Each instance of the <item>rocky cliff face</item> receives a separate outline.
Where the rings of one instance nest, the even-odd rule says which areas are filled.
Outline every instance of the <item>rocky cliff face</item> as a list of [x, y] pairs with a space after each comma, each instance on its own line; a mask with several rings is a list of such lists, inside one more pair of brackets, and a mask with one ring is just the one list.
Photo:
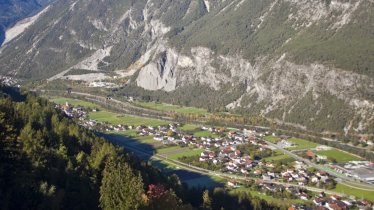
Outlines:
[[[237, 87], [243, 88], [240, 95], [235, 99], [219, 105], [231, 109], [243, 109], [308, 129], [315, 129], [319, 131], [372, 132], [374, 116], [374, 62], [373, 16], [374, 0], [327, 0], [323, 1], [305, 0], [300, 1], [288, 0], [266, 0], [262, 1], [248, 0], [192, 0], [164, 1], [158, 0], [128, 1], [112, 0], [103, 2], [94, 0], [87, 1], [71, 0], [56, 3], [31, 27], [1, 49], [0, 60], [0, 69], [4, 73], [26, 78], [46, 78], [53, 80], [58, 78], [90, 81], [108, 78], [114, 73], [120, 77], [132, 77], [131, 83], [147, 90], [156, 91], [176, 92], [181, 89], [201, 85], [208, 87], [213, 91], [230, 91]], [[75, 73], [83, 69], [90, 74], [79, 75]]]

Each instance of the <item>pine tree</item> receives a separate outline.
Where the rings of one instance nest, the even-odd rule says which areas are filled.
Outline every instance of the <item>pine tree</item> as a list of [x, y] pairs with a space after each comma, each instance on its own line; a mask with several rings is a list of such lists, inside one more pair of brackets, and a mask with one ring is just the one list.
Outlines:
[[105, 170], [104, 168], [102, 183], [100, 189], [100, 206], [105, 210], [135, 210], [139, 209], [142, 205], [143, 185], [142, 179], [139, 174], [137, 177], [133, 172], [129, 165], [120, 159], [116, 160], [113, 158], [109, 158], [106, 163]]
[[209, 191], [207, 190], [206, 189], [203, 193], [203, 209], [209, 210], [212, 209], [212, 200], [209, 194]]

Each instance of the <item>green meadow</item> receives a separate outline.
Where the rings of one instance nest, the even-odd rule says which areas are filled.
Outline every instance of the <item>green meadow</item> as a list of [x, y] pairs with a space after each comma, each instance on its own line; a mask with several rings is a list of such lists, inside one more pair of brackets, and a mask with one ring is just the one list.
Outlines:
[[133, 103], [142, 107], [155, 110], [169, 112], [184, 113], [184, 114], [188, 113], [199, 114], [206, 114], [208, 113], [207, 110], [199, 108], [191, 107], [187, 107], [169, 104], [164, 103], [152, 102], [135, 101]]
[[320, 145], [318, 144], [304, 139], [296, 138], [292, 138], [288, 139], [288, 141], [293, 143], [296, 144], [296, 147], [291, 147], [287, 149], [291, 150], [296, 150], [311, 149], [316, 147]]
[[317, 150], [316, 154], [321, 155], [328, 157], [333, 158], [339, 163], [343, 163], [351, 161], [362, 160], [361, 158], [346, 152], [341, 151], [336, 149], [330, 149], [332, 150], [318, 151]]

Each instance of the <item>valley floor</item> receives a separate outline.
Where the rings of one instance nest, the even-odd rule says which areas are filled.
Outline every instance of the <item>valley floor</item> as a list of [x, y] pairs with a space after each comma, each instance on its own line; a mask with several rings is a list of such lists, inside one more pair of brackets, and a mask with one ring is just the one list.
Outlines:
[[[213, 132], [208, 129], [212, 127], [193, 123], [189, 124], [180, 124], [171, 120], [157, 119], [141, 116], [132, 115], [111, 110], [99, 103], [90, 102], [66, 97], [54, 96], [47, 96], [52, 101], [57, 104], [69, 104], [75, 107], [83, 107], [89, 109], [87, 112], [87, 120], [101, 126], [99, 128], [103, 135], [114, 143], [121, 145], [128, 150], [133, 152], [141, 158], [149, 161], [153, 165], [168, 174], [176, 174], [186, 183], [191, 186], [199, 186], [203, 185], [209, 188], [217, 186], [227, 186], [230, 181], [234, 179], [239, 180], [245, 180], [248, 178], [255, 181], [264, 181], [273, 184], [278, 184], [283, 185], [279, 179], [265, 180], [263, 178], [254, 176], [250, 177], [246, 175], [235, 172], [225, 173], [209, 168], [209, 164], [204, 165], [194, 166], [196, 160], [188, 163], [182, 160], [187, 160], [201, 157], [204, 151], [208, 151], [206, 146], [196, 146], [176, 144], [164, 141], [155, 140], [155, 135], [145, 132], [147, 129], [155, 129], [174, 124], [176, 128], [167, 126], [167, 130], [174, 130], [174, 136], [181, 134], [189, 135], [201, 139], [217, 139], [239, 131], [238, 129], [225, 128], [224, 133]], [[334, 157], [338, 163], [346, 163], [353, 160], [360, 160], [361, 158], [340, 151], [332, 148], [324, 151], [317, 151], [320, 145], [304, 139], [294, 138], [290, 138], [286, 141], [293, 145], [285, 149], [294, 154], [301, 152], [312, 151], [317, 155], [321, 155], [329, 157]], [[358, 198], [365, 198], [374, 201], [374, 188], [369, 187], [361, 189], [356, 189], [343, 183], [338, 183], [334, 188], [325, 192], [354, 196]], [[294, 157], [282, 151], [284, 147], [280, 148], [271, 148], [273, 152], [269, 157], [263, 158], [264, 163], [280, 164], [294, 162]], [[149, 108], [157, 110], [168, 110], [167, 106], [173, 111], [187, 113], [195, 113], [206, 114], [203, 110], [162, 104], [153, 104], [149, 106], [143, 103], [132, 103], [137, 104], [143, 108]], [[248, 191], [250, 194], [261, 197], [270, 202], [274, 202], [283, 203], [288, 201], [283, 199], [275, 198], [268, 192], [255, 190], [245, 187], [245, 183], [235, 186], [233, 192], [240, 190]], [[268, 135], [261, 140], [267, 142], [271, 145], [273, 143], [278, 147], [280, 144], [280, 136]], [[287, 202], [296, 203], [304, 203], [307, 201], [299, 199], [291, 199]], [[318, 192], [322, 190], [308, 185], [307, 189], [313, 191]], [[288, 183], [284, 186], [298, 186], [298, 184]], [[257, 166], [251, 171], [265, 168]], [[119, 129], [124, 125], [128, 127], [125, 129]], [[357, 183], [357, 186], [362, 187], [361, 183]], [[320, 166], [327, 168], [328, 162], [326, 166], [322, 165]]]

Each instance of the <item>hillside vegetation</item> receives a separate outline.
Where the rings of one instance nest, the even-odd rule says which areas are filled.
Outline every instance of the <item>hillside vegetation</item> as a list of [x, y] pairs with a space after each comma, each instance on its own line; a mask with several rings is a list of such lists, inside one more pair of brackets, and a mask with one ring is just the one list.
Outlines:
[[137, 209], [259, 209], [279, 209], [280, 207], [271, 206], [259, 198], [253, 198], [244, 193], [234, 196], [219, 188], [209, 192], [201, 188], [195, 188], [189, 189], [186, 185], [182, 184], [176, 175], [166, 176], [156, 169], [141, 161], [88, 130], [83, 129], [54, 108], [48, 101], [37, 97], [31, 94], [23, 94], [8, 88], [1, 88], [0, 101], [0, 209]]

